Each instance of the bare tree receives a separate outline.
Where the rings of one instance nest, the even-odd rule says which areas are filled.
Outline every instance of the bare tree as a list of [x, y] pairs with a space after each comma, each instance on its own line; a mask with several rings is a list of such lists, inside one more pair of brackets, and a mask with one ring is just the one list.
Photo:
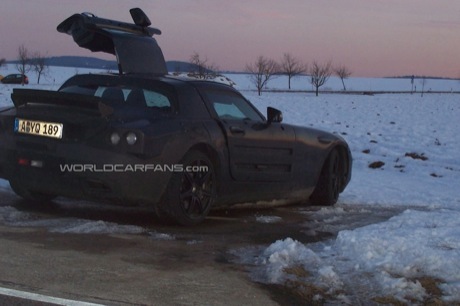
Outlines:
[[319, 88], [325, 84], [331, 75], [332, 73], [332, 66], [331, 62], [328, 62], [324, 64], [320, 64], [316, 61], [314, 61], [309, 70], [311, 77], [311, 83], [315, 88], [315, 92], [317, 97], [319, 94]]
[[208, 64], [208, 59], [206, 58], [202, 59], [199, 54], [200, 53], [194, 52], [190, 58], [190, 63], [191, 63], [193, 67], [191, 72], [193, 76], [202, 79], [208, 79], [213, 78], [217, 75], [216, 71], [219, 70], [217, 66], [213, 64]]
[[291, 79], [296, 76], [301, 74], [307, 72], [308, 68], [306, 64], [301, 63], [298, 59], [294, 58], [291, 54], [287, 53], [284, 53], [282, 63], [281, 61], [280, 68], [280, 73], [288, 76], [288, 88], [291, 89]]
[[415, 75], [412, 75], [411, 78], [411, 94], [415, 93], [414, 92], [414, 85]]
[[251, 64], [246, 64], [246, 72], [250, 73], [250, 78], [251, 82], [255, 85], [258, 91], [258, 94], [260, 97], [262, 89], [266, 86], [270, 79], [274, 77], [279, 70], [278, 65], [274, 60], [266, 58], [263, 56], [259, 56], [255, 62]]
[[189, 60], [193, 67], [191, 73], [195, 76], [201, 79], [204, 79], [205, 77], [205, 67], [207, 60], [208, 59], [201, 59], [200, 55], [196, 52], [194, 52], [190, 58], [190, 60]]
[[0, 67], [1, 67], [6, 63], [6, 59], [5, 58], [1, 58], [0, 61]]
[[[18, 72], [23, 75], [26, 73], [30, 70], [30, 65], [29, 52], [27, 48], [23, 45], [20, 45], [18, 49], [18, 62], [16, 65]], [[24, 85], [24, 77], [22, 79], [22, 83], [20, 84]]]
[[420, 81], [420, 82], [422, 86], [421, 93], [421, 97], [425, 96], [424, 95], [425, 86], [427, 82], [426, 78], [424, 75], [421, 80]]
[[178, 75], [182, 72], [181, 69], [181, 64], [178, 62], [176, 62], [174, 66], [174, 70], [173, 75]]
[[41, 76], [46, 74], [48, 67], [46, 64], [46, 58], [43, 56], [38, 52], [36, 52], [33, 57], [31, 61], [31, 65], [33, 70], [37, 73], [37, 85], [38, 83], [39, 85]]
[[343, 66], [339, 66], [334, 69], [335, 74], [341, 79], [343, 86], [344, 91], [346, 91], [346, 87], [344, 81], [346, 79], [352, 74], [351, 72], [346, 66], [342, 65]]

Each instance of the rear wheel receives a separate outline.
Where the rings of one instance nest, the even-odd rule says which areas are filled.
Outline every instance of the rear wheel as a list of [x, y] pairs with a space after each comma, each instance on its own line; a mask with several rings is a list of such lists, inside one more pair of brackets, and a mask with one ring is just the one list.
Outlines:
[[216, 195], [216, 177], [214, 168], [212, 163], [206, 155], [199, 151], [190, 151], [182, 160], [183, 172], [174, 173], [169, 183], [163, 203], [157, 210], [158, 215], [166, 215], [173, 221], [182, 225], [193, 225], [202, 222], [208, 214], [214, 202]]
[[344, 170], [338, 150], [333, 150], [329, 155], [323, 167], [319, 180], [313, 193], [310, 198], [314, 205], [319, 205], [330, 206], [335, 204], [338, 200], [339, 194], [341, 191], [341, 184]]
[[48, 202], [54, 199], [56, 196], [48, 194], [32, 191], [24, 187], [19, 183], [13, 180], [10, 181], [10, 186], [11, 188], [16, 194], [24, 199], [32, 201], [41, 202]]

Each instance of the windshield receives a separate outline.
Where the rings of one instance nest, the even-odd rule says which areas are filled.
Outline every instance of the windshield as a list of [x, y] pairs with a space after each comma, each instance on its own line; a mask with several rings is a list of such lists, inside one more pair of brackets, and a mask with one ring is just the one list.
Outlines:
[[205, 92], [207, 96], [210, 101], [213, 108], [217, 115], [220, 119], [239, 120], [245, 120], [264, 121], [264, 119], [244, 98], [237, 94], [232, 92], [227, 91], [211, 90], [206, 90]]

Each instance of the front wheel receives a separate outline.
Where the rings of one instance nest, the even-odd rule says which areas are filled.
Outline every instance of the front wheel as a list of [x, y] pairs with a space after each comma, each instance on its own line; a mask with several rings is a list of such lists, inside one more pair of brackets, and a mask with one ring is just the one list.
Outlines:
[[315, 189], [313, 193], [310, 198], [314, 205], [320, 205], [329, 206], [333, 205], [337, 202], [341, 188], [341, 179], [343, 175], [343, 167], [340, 156], [337, 150], [333, 150], [329, 155], [324, 165]]
[[184, 225], [194, 225], [203, 221], [208, 214], [214, 202], [216, 195], [216, 179], [215, 170], [211, 161], [206, 155], [199, 151], [190, 151], [182, 160], [183, 171], [174, 173], [168, 185], [164, 200], [160, 207], [161, 215], [166, 215], [175, 222]]

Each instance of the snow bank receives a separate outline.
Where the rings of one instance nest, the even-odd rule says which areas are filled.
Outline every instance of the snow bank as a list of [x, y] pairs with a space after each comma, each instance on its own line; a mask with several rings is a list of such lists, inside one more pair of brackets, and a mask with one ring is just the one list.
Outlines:
[[262, 255], [258, 257], [257, 264], [265, 266], [266, 268], [260, 276], [261, 280], [265, 280], [271, 283], [282, 283], [288, 276], [285, 272], [285, 268], [292, 267], [299, 265], [316, 265], [319, 261], [319, 259], [314, 252], [301, 243], [290, 238], [286, 239], [275, 242], [262, 252]]
[[299, 275], [290, 275], [290, 269], [300, 265], [308, 272], [300, 278], [322, 288], [331, 296], [340, 292], [354, 292], [346, 300], [368, 301], [377, 297], [392, 297], [404, 302], [415, 300], [420, 302], [427, 297], [427, 292], [419, 280], [424, 277], [430, 277], [437, 281], [445, 302], [460, 301], [460, 211], [442, 210], [436, 211], [423, 211], [409, 210], [384, 222], [363, 227], [353, 230], [347, 230], [339, 232], [337, 239], [326, 244], [322, 243], [306, 245], [289, 238], [275, 242], [260, 252], [253, 263], [257, 266], [254, 276], [260, 282], [285, 284], [287, 279], [299, 278]]

